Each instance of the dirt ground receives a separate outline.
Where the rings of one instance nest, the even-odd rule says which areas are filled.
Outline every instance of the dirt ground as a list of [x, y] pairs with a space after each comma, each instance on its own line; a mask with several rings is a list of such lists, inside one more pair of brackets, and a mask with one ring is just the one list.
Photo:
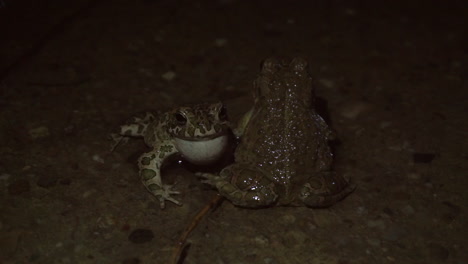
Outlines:
[[234, 121], [252, 105], [251, 88], [263, 59], [274, 56], [290, 58], [300, 55], [308, 60], [318, 96], [327, 102], [329, 119], [339, 138], [335, 151], [335, 170], [353, 179], [358, 187], [348, 198], [327, 209], [284, 207], [252, 210], [235, 207], [227, 200], [204, 218], [189, 237], [185, 257], [179, 263], [260, 263], [271, 264], [294, 263], [346, 264], [357, 263], [468, 263], [467, 191], [468, 181], [468, 99], [467, 74], [468, 51], [467, 22], [468, 6], [465, 1], [263, 1], [218, 0], [214, 1], [124, 0], [64, 1], [0, 0], [0, 263], [169, 263], [180, 235], [197, 212], [211, 200], [216, 193], [196, 178], [192, 167], [181, 165], [167, 166], [163, 178], [176, 184], [183, 207], [170, 204], [162, 211], [156, 199], [141, 185], [136, 164], [138, 156], [147, 150], [142, 141], [134, 140], [110, 153], [108, 135], [127, 119], [146, 110], [159, 110], [190, 103], [224, 101]]

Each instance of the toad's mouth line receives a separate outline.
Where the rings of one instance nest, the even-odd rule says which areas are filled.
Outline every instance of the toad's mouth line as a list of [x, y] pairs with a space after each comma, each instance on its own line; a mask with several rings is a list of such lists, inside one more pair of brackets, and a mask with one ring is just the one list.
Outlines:
[[175, 136], [175, 138], [186, 141], [209, 141], [219, 137], [227, 136], [227, 132], [223, 131], [215, 134], [200, 136], [189, 137], [179, 136]]

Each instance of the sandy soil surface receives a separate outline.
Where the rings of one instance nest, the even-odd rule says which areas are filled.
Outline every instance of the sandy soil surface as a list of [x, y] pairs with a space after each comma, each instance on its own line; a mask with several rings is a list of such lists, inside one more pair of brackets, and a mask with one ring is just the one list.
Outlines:
[[335, 169], [349, 177], [358, 185], [355, 193], [328, 209], [281, 207], [253, 210], [239, 208], [226, 201], [204, 218], [189, 237], [186, 255], [179, 263], [260, 263], [271, 264], [294, 263], [443, 263], [468, 264], [467, 192], [468, 180], [468, 151], [467, 22], [468, 6], [465, 1], [385, 1], [250, 1], [227, 0], [209, 1], [128, 0], [62, 1], [3, 0], [0, 6], [0, 263], [169, 263], [180, 235], [197, 212], [216, 194], [196, 178], [192, 167], [173, 165], [164, 169], [164, 178], [177, 184], [183, 206], [169, 204], [165, 210], [160, 210], [157, 200], [146, 191], [138, 176], [136, 160], [147, 149], [142, 141], [134, 140], [110, 153], [109, 134], [130, 117], [147, 110], [159, 110], [189, 103], [224, 101], [234, 121], [252, 105], [250, 93], [262, 59], [274, 56], [291, 58], [299, 55], [308, 59], [318, 95], [327, 102], [329, 119], [340, 140], [336, 147]]

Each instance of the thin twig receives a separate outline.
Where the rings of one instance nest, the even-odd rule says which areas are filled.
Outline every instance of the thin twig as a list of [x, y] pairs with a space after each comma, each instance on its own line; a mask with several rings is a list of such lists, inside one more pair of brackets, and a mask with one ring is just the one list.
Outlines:
[[209, 211], [214, 209], [214, 208], [218, 207], [223, 200], [223, 196], [217, 194], [210, 200], [209, 204], [205, 205], [197, 214], [186, 228], [180, 237], [176, 246], [173, 251], [172, 259], [171, 263], [175, 264], [179, 264], [181, 259], [182, 254], [187, 245], [186, 246], [186, 241], [190, 233], [195, 229], [198, 224]]

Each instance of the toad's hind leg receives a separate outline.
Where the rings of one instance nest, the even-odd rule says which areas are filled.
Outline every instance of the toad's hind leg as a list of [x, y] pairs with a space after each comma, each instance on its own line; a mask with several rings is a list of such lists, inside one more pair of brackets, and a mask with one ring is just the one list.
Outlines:
[[219, 176], [208, 173], [197, 173], [198, 176], [205, 178], [204, 182], [216, 187], [220, 194], [229, 200], [234, 204], [238, 206], [252, 208], [265, 207], [274, 204], [277, 200], [278, 196], [275, 191], [274, 183], [267, 178], [261, 171], [255, 169], [247, 168], [239, 164], [234, 164], [222, 170]]
[[350, 183], [342, 176], [338, 175], [334, 172], [322, 172], [319, 177], [314, 177], [309, 180], [309, 182], [304, 185], [300, 193], [300, 197], [304, 204], [310, 207], [314, 207], [318, 208], [323, 207], [328, 207], [343, 199], [355, 190], [356, 185]]

